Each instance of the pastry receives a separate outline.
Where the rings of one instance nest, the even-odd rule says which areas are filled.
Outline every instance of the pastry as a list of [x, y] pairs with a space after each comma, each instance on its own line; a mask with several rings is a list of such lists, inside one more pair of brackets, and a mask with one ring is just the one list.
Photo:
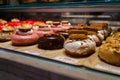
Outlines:
[[62, 28], [62, 26], [59, 21], [54, 21], [52, 27], [51, 25], [51, 29], [55, 32], [64, 30], [64, 28]]
[[71, 34], [70, 37], [70, 39], [66, 40], [64, 44], [64, 46], [66, 54], [71, 55], [73, 57], [83, 57], [88, 56], [95, 52], [96, 43], [92, 40], [91, 40], [84, 34]]
[[0, 24], [4, 24], [8, 22], [7, 21], [3, 19], [0, 19]]
[[42, 36], [44, 37], [39, 38], [38, 44], [38, 48], [42, 49], [46, 49], [50, 50], [59, 49], [63, 48], [63, 46], [65, 39], [62, 35], [58, 34], [48, 34], [46, 35]]
[[2, 26], [2, 28], [0, 32], [0, 41], [7, 41], [11, 40], [11, 35], [15, 33], [15, 29], [11, 26]]
[[20, 46], [31, 45], [37, 43], [37, 42], [39, 38], [39, 37], [32, 29], [32, 25], [30, 24], [22, 24], [18, 29], [15, 34], [14, 33], [11, 37], [11, 40], [13, 45]]
[[13, 18], [12, 20], [11, 18], [11, 22], [19, 22], [21, 21], [17, 18]]
[[63, 31], [59, 31], [55, 32], [57, 33], [64, 36], [65, 39], [67, 39], [69, 35], [68, 30], [64, 30]]
[[98, 51], [99, 58], [106, 62], [111, 64], [120, 66], [120, 32], [117, 32], [115, 33], [111, 36], [106, 39], [106, 41], [104, 41], [102, 45], [100, 47]]
[[68, 55], [70, 55], [74, 57], [83, 57], [91, 55], [93, 52], [94, 54], [95, 48], [95, 44], [96, 46], [95, 42], [88, 39], [87, 39], [83, 41], [78, 41], [70, 40], [66, 41], [64, 45], [65, 51]]
[[70, 22], [66, 20], [62, 20], [61, 23], [63, 29], [67, 30], [71, 28], [72, 26]]
[[87, 36], [92, 40], [96, 42], [96, 46], [100, 46], [102, 42], [100, 38], [96, 32], [92, 31], [87, 31]]
[[40, 37], [46, 34], [53, 34], [55, 32], [46, 24], [41, 24], [37, 25], [38, 27], [38, 29], [37, 27], [35, 31]]
[[89, 26], [85, 24], [78, 24], [76, 28], [77, 29], [72, 29], [68, 30], [69, 34], [69, 39], [66, 40], [64, 44], [65, 52], [70, 55], [72, 56], [81, 57], [87, 56], [95, 52], [95, 50], [96, 46], [100, 46], [101, 45], [103, 40], [107, 37], [108, 37], [109, 33], [109, 29], [107, 24], [105, 23], [96, 23], [98, 24], [93, 24]]
[[120, 66], [120, 42], [119, 44], [111, 43], [104, 43], [106, 44], [102, 44], [102, 46], [100, 46], [98, 53], [98, 54], [100, 58], [101, 59], [108, 63], [115, 65], [116, 65]]

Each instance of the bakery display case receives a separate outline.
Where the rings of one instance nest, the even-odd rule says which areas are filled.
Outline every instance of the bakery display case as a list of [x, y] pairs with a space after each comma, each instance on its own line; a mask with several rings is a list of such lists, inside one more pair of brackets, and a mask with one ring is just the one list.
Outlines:
[[[43, 80], [60, 80], [68, 79], [71, 80], [120, 80], [120, 66], [119, 68], [120, 62], [120, 44], [119, 40], [120, 34], [119, 35], [120, 27], [120, 1], [114, 0], [97, 1], [91, 0], [93, 1], [85, 0], [77, 1], [73, 2], [72, 0], [59, 0], [55, 2], [40, 2], [36, 0], [33, 0], [33, 3], [19, 2], [17, 4], [1, 5], [0, 8], [0, 46], [0, 57], [1, 65], [1, 70], [9, 71], [11, 73], [21, 77], [25, 73], [25, 75], [31, 77], [31, 79], [39, 80], [41, 78], [36, 78], [26, 73], [23, 71], [29, 71], [33, 72], [39, 76], [39, 74], [44, 74]], [[110, 57], [101, 57], [102, 52], [107, 54]], [[17, 70], [14, 71], [10, 70], [11, 67], [13, 67]], [[37, 69], [38, 71], [42, 70], [42, 73], [37, 73]], [[21, 71], [16, 72], [20, 67]], [[9, 65], [7, 70], [4, 68], [7, 68], [6, 65]], [[27, 38], [25, 37], [27, 33]], [[106, 53], [105, 49], [108, 51]], [[104, 46], [109, 46], [107, 47]], [[110, 56], [109, 54], [110, 51]]]

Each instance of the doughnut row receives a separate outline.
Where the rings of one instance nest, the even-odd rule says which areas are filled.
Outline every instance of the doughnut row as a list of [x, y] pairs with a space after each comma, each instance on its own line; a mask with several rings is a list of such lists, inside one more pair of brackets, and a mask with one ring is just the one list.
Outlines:
[[88, 56], [95, 52], [95, 50], [96, 46], [100, 46], [103, 40], [105, 40], [107, 36], [108, 37], [110, 35], [111, 31], [110, 26], [109, 28], [107, 23], [98, 23], [96, 24], [92, 24], [89, 26], [88, 26], [85, 24], [77, 24], [79, 25], [75, 28], [77, 29], [73, 29], [69, 31], [69, 39], [65, 41], [64, 46], [66, 54], [67, 54], [74, 57], [83, 57]]
[[25, 20], [21, 21], [18, 19], [13, 19], [9, 22], [8, 22], [4, 20], [0, 19], [0, 41], [10, 41], [11, 39], [12, 45], [19, 46], [23, 46], [30, 45], [38, 43], [38, 47], [44, 49], [56, 49], [63, 48], [63, 44], [65, 40], [66, 37], [67, 39], [67, 34], [64, 32], [72, 27], [72, 26], [70, 22], [66, 20], [58, 21], [47, 21], [45, 22], [41, 20]]

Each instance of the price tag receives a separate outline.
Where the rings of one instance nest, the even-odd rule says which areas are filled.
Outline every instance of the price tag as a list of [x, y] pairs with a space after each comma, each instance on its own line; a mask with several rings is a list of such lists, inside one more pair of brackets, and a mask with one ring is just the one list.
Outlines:
[[120, 68], [118, 67], [108, 66], [99, 64], [95, 66], [97, 67], [95, 68], [98, 68], [102, 70], [109, 71], [113, 72], [118, 73], [120, 74]]
[[3, 48], [15, 50], [16, 49], [18, 49], [18, 47], [15, 47], [11, 45], [4, 45]]
[[53, 59], [57, 60], [68, 63], [72, 63], [73, 64], [78, 63], [79, 60], [74, 59], [69, 57], [58, 56]]
[[44, 53], [42, 52], [32, 50], [27, 50], [23, 52], [34, 55], [39, 55]]

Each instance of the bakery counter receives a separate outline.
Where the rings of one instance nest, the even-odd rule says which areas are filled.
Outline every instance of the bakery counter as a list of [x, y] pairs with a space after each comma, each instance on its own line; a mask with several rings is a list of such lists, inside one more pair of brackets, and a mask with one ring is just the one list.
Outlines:
[[119, 80], [120, 78], [120, 76], [118, 75], [111, 74], [106, 72], [102, 72], [95, 70], [90, 69], [85, 67], [72, 65], [70, 64], [68, 64], [57, 61], [52, 60], [47, 58], [39, 57], [32, 55], [24, 54], [20, 52], [12, 51], [14, 50], [6, 49], [1, 47], [0, 50], [0, 70], [3, 71], [10, 73], [19, 77], [21, 77], [25, 79], [26, 80]]

